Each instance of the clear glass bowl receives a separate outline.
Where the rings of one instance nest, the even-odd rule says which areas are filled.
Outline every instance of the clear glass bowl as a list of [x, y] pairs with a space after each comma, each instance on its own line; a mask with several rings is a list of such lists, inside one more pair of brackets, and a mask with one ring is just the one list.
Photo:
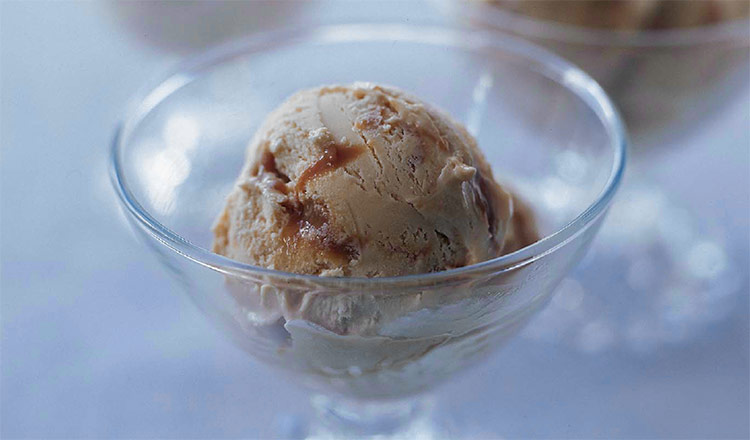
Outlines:
[[686, 128], [724, 103], [738, 90], [748, 86], [750, 72], [750, 20], [736, 20], [696, 27], [657, 30], [627, 31], [589, 28], [531, 18], [482, 1], [441, 0], [446, 13], [467, 23], [519, 36], [549, 49], [580, 67], [600, 83], [621, 110], [630, 131], [635, 137], [660, 135], [665, 132]]
[[[115, 133], [112, 158], [112, 180], [128, 220], [197, 305], [241, 347], [254, 357], [324, 393], [358, 402], [357, 410], [326, 410], [361, 427], [363, 414], [383, 416], [367, 402], [403, 399], [424, 392], [485, 357], [510, 337], [548, 301], [555, 286], [581, 258], [598, 229], [623, 175], [626, 139], [618, 115], [598, 85], [578, 69], [551, 54], [521, 40], [443, 28], [377, 24], [332, 26], [273, 33], [226, 45], [179, 66], [138, 102]], [[211, 228], [243, 163], [246, 145], [265, 115], [296, 90], [328, 83], [347, 83], [367, 80], [397, 86], [445, 109], [473, 131], [499, 179], [523, 195], [537, 214], [544, 239], [517, 252], [472, 266], [429, 274], [388, 278], [328, 278], [287, 273], [243, 264], [210, 252]], [[387, 427], [380, 419], [371, 433]]]

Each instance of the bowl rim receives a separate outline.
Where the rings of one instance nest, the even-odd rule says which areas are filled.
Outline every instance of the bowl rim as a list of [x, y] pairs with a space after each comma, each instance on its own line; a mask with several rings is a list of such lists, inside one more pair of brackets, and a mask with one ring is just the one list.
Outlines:
[[[589, 76], [573, 65], [548, 51], [518, 38], [482, 31], [474, 31], [447, 26], [360, 23], [299, 27], [261, 33], [220, 45], [180, 63], [156, 81], [157, 86], [146, 88], [116, 127], [111, 147], [109, 165], [111, 182], [120, 201], [129, 215], [154, 238], [181, 256], [201, 265], [225, 274], [242, 278], [279, 277], [292, 281], [310, 282], [331, 287], [355, 284], [364, 287], [381, 287], [399, 285], [434, 285], [458, 279], [463, 280], [484, 274], [505, 272], [530, 263], [558, 249], [572, 240], [605, 213], [622, 180], [626, 159], [627, 140], [624, 125], [615, 107], [599, 85]], [[452, 48], [500, 50], [522, 58], [542, 74], [579, 96], [596, 115], [607, 133], [613, 157], [608, 179], [594, 202], [561, 228], [530, 245], [511, 253], [471, 265], [437, 272], [399, 276], [370, 278], [360, 277], [328, 277], [287, 272], [246, 264], [212, 252], [189, 241], [156, 220], [140, 203], [129, 188], [125, 175], [122, 155], [130, 133], [162, 100], [200, 76], [201, 71], [250, 54], [301, 43], [333, 44], [363, 41], [392, 41], [396, 38], [414, 44], [444, 45]]]
[[556, 41], [598, 47], [606, 47], [610, 46], [641, 49], [652, 48], [678, 48], [725, 43], [742, 47], [750, 45], [750, 18], [736, 19], [698, 26], [661, 29], [654, 29], [631, 31], [580, 26], [547, 20], [538, 19], [492, 5], [488, 2], [477, 0], [438, 0], [443, 3], [442, 8], [445, 12], [476, 20], [498, 30], [506, 31], [528, 38], [538, 38], [550, 41]]

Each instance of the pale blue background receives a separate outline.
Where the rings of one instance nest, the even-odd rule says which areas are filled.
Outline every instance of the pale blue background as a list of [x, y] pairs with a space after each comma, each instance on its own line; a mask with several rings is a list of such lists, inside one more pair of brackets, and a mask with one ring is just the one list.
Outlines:
[[[148, 44], [148, 34], [123, 27], [110, 3], [60, 2], [1, 2], [1, 111], [2, 259], [0, 312], [2, 332], [0, 435], [4, 438], [29, 437], [265, 437], [295, 430], [293, 416], [309, 415], [305, 394], [239, 352], [203, 318], [129, 232], [119, 214], [107, 175], [107, 155], [114, 127], [130, 98], [139, 88], [178, 59], [178, 54]], [[592, 353], [550, 338], [519, 337], [491, 361], [439, 390], [438, 416], [455, 420], [453, 429], [468, 438], [526, 437], [747, 438], [750, 434], [748, 392], [748, 246], [750, 113], [748, 89], [739, 89], [735, 101], [690, 130], [670, 135], [658, 180], [666, 183], [671, 195], [694, 214], [717, 219], [732, 245], [727, 254], [738, 270], [740, 283], [729, 313], [697, 330], [693, 337], [639, 353], [619, 344]], [[297, 20], [341, 20], [353, 17], [372, 19], [384, 15], [404, 21], [444, 20], [429, 3], [374, 4], [306, 6], [295, 13]]]

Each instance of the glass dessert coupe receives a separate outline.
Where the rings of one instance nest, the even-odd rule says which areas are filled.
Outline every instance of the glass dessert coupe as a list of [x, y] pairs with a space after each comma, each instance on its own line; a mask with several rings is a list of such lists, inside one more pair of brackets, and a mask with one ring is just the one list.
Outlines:
[[[680, 186], [664, 184], [671, 179], [681, 183], [692, 171], [675, 169], [675, 155], [684, 154], [678, 147], [682, 140], [698, 134], [716, 114], [745, 97], [750, 84], [750, 19], [738, 18], [690, 27], [616, 30], [586, 27], [522, 15], [486, 1], [439, 0], [438, 4], [446, 15], [468, 26], [520, 37], [546, 48], [577, 65], [599, 82], [621, 111], [631, 138], [631, 166], [611, 215], [592, 253], [594, 257], [571, 284], [570, 294], [576, 304], [589, 303], [588, 307], [562, 307], [553, 315], [551, 310], [544, 317], [548, 333], [586, 351], [591, 351], [587, 329], [596, 328], [596, 346], [602, 349], [621, 344], [638, 352], [649, 351], [664, 345], [687, 341], [707, 325], [721, 319], [731, 309], [738, 294], [739, 269], [733, 266], [727, 234], [711, 213], [689, 211], [670, 189]], [[586, 292], [609, 292], [591, 301], [581, 301]], [[690, 1], [676, 2], [690, 7]], [[671, 143], [675, 148], [663, 148]]]
[[518, 36], [547, 48], [580, 67], [598, 81], [620, 109], [634, 140], [633, 149], [639, 149], [641, 140], [657, 140], [672, 131], [689, 128], [694, 122], [727, 102], [750, 79], [750, 19], [738, 18], [696, 26], [653, 29], [613, 29], [586, 27], [535, 18], [511, 11], [487, 1], [447, 0], [441, 3], [446, 13], [464, 23], [487, 28]]
[[[556, 56], [520, 40], [446, 28], [379, 24], [331, 26], [275, 32], [223, 46], [180, 65], [133, 107], [115, 135], [112, 158], [112, 180], [129, 222], [204, 313], [249, 354], [319, 393], [315, 400], [324, 421], [316, 431], [353, 436], [398, 432], [417, 419], [418, 396], [484, 358], [514, 334], [548, 301], [555, 286], [581, 259], [600, 226], [623, 175], [626, 138], [619, 117], [600, 87], [590, 77]], [[247, 265], [210, 252], [211, 227], [243, 163], [247, 143], [267, 113], [293, 92], [318, 85], [367, 81], [396, 85], [448, 111], [475, 134], [499, 181], [521, 194], [535, 210], [543, 239], [516, 252], [474, 265], [435, 273], [389, 278], [342, 278], [301, 275]]]

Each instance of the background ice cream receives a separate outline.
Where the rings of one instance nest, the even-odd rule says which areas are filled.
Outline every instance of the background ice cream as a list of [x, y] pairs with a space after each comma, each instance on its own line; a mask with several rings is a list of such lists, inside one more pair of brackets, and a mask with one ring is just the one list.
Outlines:
[[747, 18], [750, 14], [750, 2], [742, 0], [699, 0], [695, 1], [673, 0], [620, 0], [602, 1], [580, 0], [535, 0], [531, 1], [517, 0], [495, 0], [490, 3], [537, 19], [584, 27], [626, 30], [651, 29], [661, 29], [698, 26], [736, 19]]

